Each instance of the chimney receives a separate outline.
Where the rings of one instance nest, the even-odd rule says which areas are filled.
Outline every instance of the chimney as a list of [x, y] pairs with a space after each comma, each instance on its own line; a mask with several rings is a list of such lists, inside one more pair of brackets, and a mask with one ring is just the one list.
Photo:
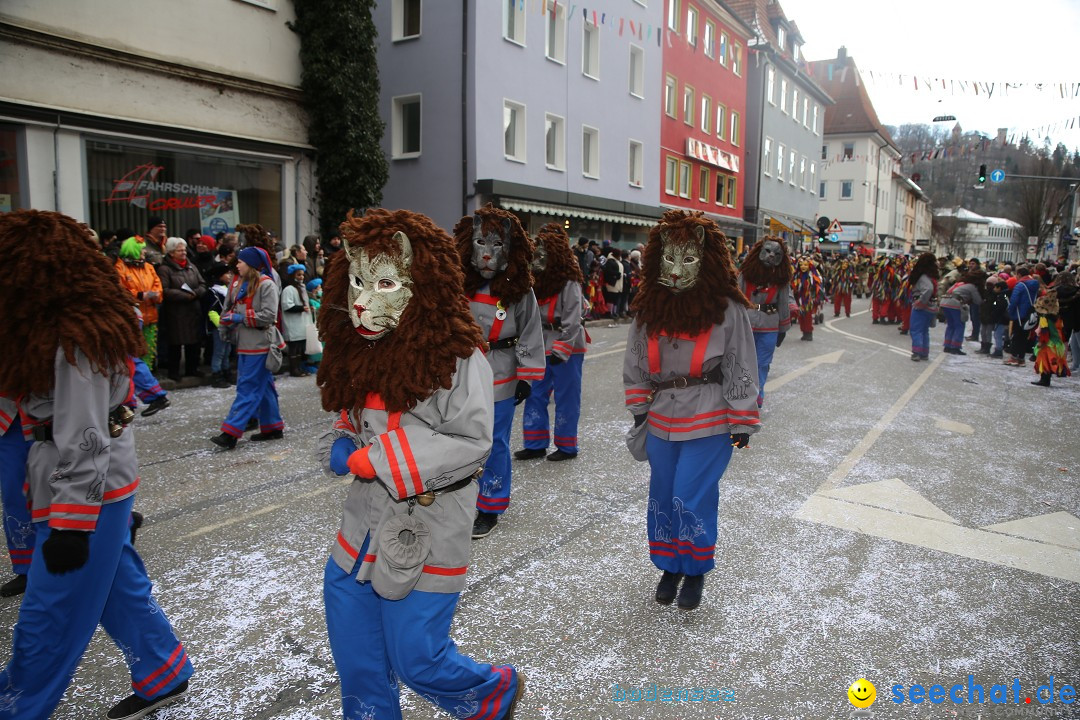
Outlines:
[[837, 60], [843, 60], [847, 58], [847, 53], [846, 46], [841, 46], [837, 52]]

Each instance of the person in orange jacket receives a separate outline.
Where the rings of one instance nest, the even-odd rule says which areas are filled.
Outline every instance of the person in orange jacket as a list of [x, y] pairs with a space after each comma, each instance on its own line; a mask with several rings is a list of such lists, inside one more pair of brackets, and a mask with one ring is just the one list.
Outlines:
[[160, 279], [154, 267], [145, 262], [146, 246], [136, 237], [129, 237], [121, 245], [118, 259], [115, 264], [122, 286], [133, 295], [142, 314], [144, 339], [147, 347], [147, 353], [141, 358], [151, 369], [154, 365], [157, 353], [158, 319], [158, 305], [162, 299], [162, 287]]

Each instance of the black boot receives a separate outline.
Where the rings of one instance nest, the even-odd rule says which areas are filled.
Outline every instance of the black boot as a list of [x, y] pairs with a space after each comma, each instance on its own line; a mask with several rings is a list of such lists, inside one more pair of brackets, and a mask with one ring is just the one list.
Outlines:
[[218, 446], [228, 450], [234, 449], [237, 444], [237, 438], [224, 432], [223, 432], [218, 435], [211, 438], [211, 442]]
[[657, 586], [655, 594], [655, 600], [659, 603], [665, 605], [670, 605], [675, 599], [678, 590], [678, 586], [683, 577], [681, 573], [673, 573], [665, 570]]
[[224, 389], [231, 386], [226, 374], [222, 372], [214, 375], [211, 387], [218, 389]]
[[531, 449], [525, 448], [514, 453], [514, 459], [523, 460], [535, 459], [544, 457], [547, 453], [546, 449]]
[[306, 374], [301, 371], [300, 364], [300, 359], [298, 356], [290, 355], [288, 359], [289, 369], [289, 375], [292, 377], [302, 377]]
[[813, 340], [813, 336], [812, 332], [803, 332], [802, 337], [799, 339], [802, 341], [811, 341]]
[[704, 575], [686, 576], [683, 581], [682, 586], [678, 594], [678, 609], [688, 611], [696, 609], [700, 604], [704, 583]]
[[144, 522], [144, 517], [142, 513], [136, 511], [132, 511], [131, 514], [129, 526], [130, 538], [131, 544], [134, 545], [138, 529], [141, 528]]
[[1031, 384], [1038, 386], [1045, 387], [1050, 387], [1051, 383], [1050, 381], [1051, 375], [1047, 373], [1042, 373], [1038, 381], [1033, 381]]
[[23, 594], [26, 588], [27, 578], [25, 574], [16, 574], [12, 579], [0, 586], [0, 597], [11, 597]]
[[251, 441], [265, 441], [283, 439], [283, 430], [279, 429], [265, 432], [256, 433], [249, 437]]
[[985, 355], [989, 355], [991, 351], [991, 342], [980, 342], [980, 349], [976, 351], [976, 354]]
[[472, 533], [472, 538], [477, 539], [485, 537], [493, 530], [499, 519], [499, 515], [495, 513], [489, 513], [482, 511], [478, 511], [474, 523]]

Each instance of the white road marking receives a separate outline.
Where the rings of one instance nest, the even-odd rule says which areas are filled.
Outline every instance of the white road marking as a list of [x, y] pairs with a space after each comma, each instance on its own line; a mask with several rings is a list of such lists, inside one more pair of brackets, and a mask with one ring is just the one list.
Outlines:
[[939, 354], [885, 414], [867, 433], [815, 492], [820, 494], [833, 489], [843, 481], [858, 462], [872, 446], [888, 426], [906, 406], [946, 357], [944, 354]]
[[972, 435], [975, 431], [973, 427], [964, 423], [948, 420], [944, 418], [935, 417], [935, 425], [940, 429], [965, 435]]
[[1031, 539], [1068, 548], [1080, 549], [1080, 518], [1063, 511], [1030, 518], [1025, 518], [982, 527], [982, 529]]
[[845, 350], [840, 350], [834, 352], [808, 359], [803, 367], [797, 369], [777, 378], [766, 381], [765, 392], [771, 392], [811, 371], [820, 365], [828, 363], [833, 364], [837, 363]]
[[826, 496], [841, 500], [875, 507], [893, 512], [913, 515], [950, 523], [957, 524], [957, 521], [898, 478], [887, 480], [839, 488], [823, 493]]
[[615, 353], [624, 352], [625, 348], [625, 342], [621, 342], [616, 345], [614, 349], [598, 353], [586, 353], [585, 360], [588, 360]]
[[[882, 346], [886, 348], [891, 352], [905, 356], [910, 356], [910, 351], [891, 344], [847, 332], [832, 326], [839, 319], [834, 319], [823, 322], [823, 327], [828, 330], [840, 334], [857, 341]], [[868, 311], [863, 311], [855, 314], [861, 314]]]
[[[286, 507], [286, 503], [275, 503], [242, 515], [236, 516], [225, 521], [201, 527], [180, 537], [181, 540], [204, 535], [219, 529], [230, 526], [273, 511]], [[338, 489], [338, 485], [332, 483], [327, 486], [310, 492], [294, 496], [290, 500], [289, 504], [304, 498], [313, 497]], [[342, 484], [349, 484], [353, 481], [351, 474], [343, 479]]]

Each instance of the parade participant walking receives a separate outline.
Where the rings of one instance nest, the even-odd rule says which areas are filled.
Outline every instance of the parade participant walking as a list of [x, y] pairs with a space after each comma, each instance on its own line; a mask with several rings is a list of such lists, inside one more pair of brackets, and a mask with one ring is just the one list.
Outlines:
[[561, 461], [575, 458], [579, 450], [577, 433], [581, 404], [582, 373], [587, 337], [582, 323], [583, 301], [581, 288], [582, 278], [579, 266], [571, 251], [568, 238], [561, 223], [548, 223], [537, 232], [532, 270], [534, 279], [533, 289], [539, 305], [547, 366], [543, 378], [534, 383], [524, 405], [523, 420], [524, 449], [513, 454], [519, 460], [544, 457], [551, 440], [548, 406], [553, 394], [555, 402], [554, 440], [556, 450], [546, 457], [550, 461]]
[[834, 318], [839, 317], [842, 308], [846, 317], [850, 317], [851, 311], [852, 294], [858, 283], [858, 277], [854, 267], [846, 257], [834, 267], [832, 287], [833, 293]]
[[937, 295], [939, 270], [937, 260], [932, 253], [927, 252], [919, 256], [916, 260], [909, 277], [909, 284], [912, 289], [912, 311], [910, 325], [910, 336], [912, 348], [911, 360], [918, 361], [929, 359], [929, 328], [935, 323], [939, 307]]
[[[145, 350], [131, 303], [108, 259], [97, 250], [85, 226], [60, 213], [20, 210], [0, 215], [0, 254], [9, 261], [4, 283], [0, 283], [1, 333], [21, 351], [0, 366], [0, 394], [20, 397], [19, 408], [24, 425], [31, 428], [35, 441], [28, 458], [27, 477], [37, 536], [25, 594], [13, 635], [12, 657], [0, 677], [0, 706], [18, 718], [47, 718], [59, 703], [99, 622], [121, 650], [130, 669], [133, 694], [116, 704], [105, 716], [112, 720], [140, 717], [186, 694], [193, 670], [185, 652], [153, 596], [145, 568], [131, 542], [129, 520], [139, 479], [130, 411], [122, 406], [131, 398], [131, 358]], [[46, 315], [32, 315], [44, 306], [54, 310]]]
[[4, 532], [14, 577], [0, 586], [0, 597], [9, 597], [21, 594], [25, 591], [27, 574], [31, 564], [36, 532], [32, 522], [24, 489], [26, 474], [26, 464], [33, 437], [25, 438], [15, 401], [0, 394], [0, 495], [4, 516]]
[[1049, 290], [1046, 294], [1038, 298], [1035, 303], [1035, 311], [1038, 315], [1038, 324], [1036, 332], [1037, 350], [1034, 368], [1040, 379], [1031, 384], [1050, 388], [1051, 376], [1066, 377], [1071, 375], [1066, 356], [1066, 348], [1063, 341], [1062, 324], [1059, 314], [1059, 304], [1056, 290]]
[[454, 228], [454, 236], [465, 277], [465, 291], [473, 317], [484, 333], [489, 345], [487, 356], [494, 375], [494, 436], [492, 450], [481, 479], [473, 537], [480, 538], [489, 534], [509, 505], [511, 492], [511, 459], [509, 445], [515, 406], [530, 396], [532, 382], [542, 380], [546, 369], [541, 317], [533, 290], [530, 268], [534, 250], [533, 244], [514, 214], [489, 204], [472, 215], [463, 217]]
[[258, 418], [259, 432], [251, 436], [252, 441], [282, 439], [284, 425], [280, 412], [272, 368], [268, 367], [268, 358], [272, 347], [278, 350], [278, 361], [285, 344], [276, 326], [279, 304], [279, 291], [271, 279], [272, 268], [267, 253], [262, 248], [248, 246], [238, 253], [236, 282], [230, 287], [225, 313], [221, 315], [219, 333], [223, 327], [229, 342], [236, 345], [238, 355], [237, 394], [229, 413], [221, 426], [221, 433], [211, 439], [217, 446], [233, 450], [251, 418]]
[[128, 237], [121, 245], [115, 267], [120, 277], [121, 284], [133, 297], [137, 304], [142, 317], [142, 332], [147, 349], [141, 360], [151, 367], [156, 363], [158, 332], [158, 305], [162, 300], [162, 286], [160, 278], [153, 265], [145, 262], [146, 246], [138, 237]]
[[782, 344], [790, 325], [790, 285], [792, 278], [792, 264], [786, 245], [781, 237], [767, 236], [752, 247], [746, 256], [740, 269], [738, 278], [739, 288], [750, 302], [748, 313], [756, 349], [758, 387], [757, 406], [762, 407], [765, 386], [775, 349]]
[[791, 283], [792, 296], [798, 308], [798, 318], [802, 341], [812, 341], [814, 320], [820, 309], [824, 300], [824, 294], [821, 276], [810, 258], [804, 256], [798, 259], [798, 270], [793, 277]]
[[753, 371], [757, 364], [754, 340], [747, 310], [749, 303], [739, 288], [724, 234], [702, 214], [669, 210], [651, 231], [642, 262], [643, 280], [635, 302], [635, 316], [627, 339], [623, 375], [626, 403], [635, 420], [635, 458], [649, 460], [650, 474], [647, 527], [651, 561], [663, 572], [654, 597], [660, 604], [670, 604], [677, 596], [679, 609], [694, 610], [700, 603], [706, 574], [715, 567], [720, 482], [735, 447], [747, 447], [750, 435], [760, 428]]
[[897, 269], [897, 280], [895, 294], [893, 300], [893, 305], [895, 316], [900, 324], [898, 331], [901, 335], [907, 335], [910, 330], [912, 291], [910, 283], [910, 277], [912, 262], [907, 258], [903, 258]]
[[873, 324], [888, 324], [892, 311], [892, 300], [895, 294], [895, 269], [887, 257], [882, 257], [871, 271], [870, 287], [872, 320]]
[[965, 274], [962, 279], [950, 287], [941, 301], [941, 307], [946, 317], [946, 326], [944, 344], [944, 352], [948, 354], [963, 355], [967, 354], [963, 349], [964, 331], [968, 317], [969, 308], [974, 308], [973, 312], [977, 312], [982, 299], [978, 289]]
[[470, 534], [478, 491], [476, 482], [492, 444], [493, 396], [492, 371], [484, 357], [485, 337], [462, 302], [463, 278], [452, 239], [423, 214], [378, 209], [342, 223], [343, 251], [332, 256], [326, 267], [326, 296], [318, 327], [327, 345], [317, 377], [324, 410], [340, 414], [331, 430], [318, 439], [319, 457], [325, 471], [340, 475], [353, 474], [340, 529], [324, 574], [324, 597], [331, 650], [340, 679], [343, 717], [401, 720], [398, 681], [454, 717], [512, 718], [525, 681], [514, 667], [481, 664], [462, 654], [448, 635], [471, 555]]
[[1034, 304], [1040, 292], [1040, 284], [1038, 278], [1032, 276], [1029, 267], [1022, 266], [1017, 269], [1017, 281], [1013, 286], [1009, 300], [1010, 335], [1009, 346], [1010, 357], [1004, 360], [1005, 365], [1021, 367], [1025, 366], [1025, 356], [1032, 349], [1031, 334], [1037, 323], [1031, 321], [1034, 311]]

